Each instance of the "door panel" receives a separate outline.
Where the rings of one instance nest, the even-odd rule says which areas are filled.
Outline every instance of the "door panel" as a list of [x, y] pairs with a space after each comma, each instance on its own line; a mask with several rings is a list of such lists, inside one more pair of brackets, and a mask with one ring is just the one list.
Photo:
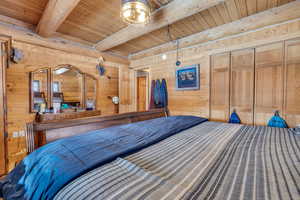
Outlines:
[[300, 124], [300, 69], [300, 39], [296, 40], [287, 41], [285, 46], [286, 50], [285, 49], [286, 56], [285, 54], [286, 62], [285, 60], [286, 68], [286, 90], [285, 97], [286, 95], [285, 106], [285, 111], [287, 122], [290, 127], [292, 127], [296, 126]]
[[253, 116], [254, 94], [254, 49], [247, 49], [245, 50], [236, 51], [231, 53], [231, 83], [230, 110], [231, 112], [235, 109], [241, 120], [242, 124], [253, 124]]
[[147, 78], [145, 77], [138, 77], [137, 80], [138, 85], [137, 98], [138, 111], [145, 111], [146, 109], [146, 100], [147, 96], [146, 91], [147, 93], [147, 87], [146, 82]]
[[230, 53], [228, 52], [229, 53], [224, 53], [211, 56], [211, 95], [210, 99], [211, 103], [210, 112], [210, 119], [214, 121], [228, 121], [229, 117], [229, 99], [230, 77]]
[[283, 63], [283, 43], [282, 42], [278, 43], [272, 44], [256, 48], [255, 65], [255, 80], [256, 78], [255, 87], [255, 114], [254, 119], [256, 125], [266, 125], [268, 121], [272, 116], [276, 110], [280, 111], [280, 114], [282, 114], [283, 106], [283, 74], [284, 70]]

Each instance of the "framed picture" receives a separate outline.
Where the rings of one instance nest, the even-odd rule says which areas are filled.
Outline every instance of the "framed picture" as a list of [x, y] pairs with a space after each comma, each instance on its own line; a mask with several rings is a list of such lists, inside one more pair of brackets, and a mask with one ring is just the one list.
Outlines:
[[176, 68], [176, 90], [196, 90], [200, 89], [200, 76], [199, 71], [200, 65], [198, 64], [194, 64], [196, 65], [193, 65], [181, 67]]

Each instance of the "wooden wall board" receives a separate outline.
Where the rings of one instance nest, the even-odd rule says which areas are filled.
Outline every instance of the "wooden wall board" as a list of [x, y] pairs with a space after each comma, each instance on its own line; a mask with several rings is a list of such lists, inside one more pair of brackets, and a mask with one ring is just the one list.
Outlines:
[[283, 99], [284, 67], [283, 63], [284, 57], [284, 53], [283, 42], [278, 42], [280, 43], [276, 43], [262, 46], [255, 49], [255, 108], [254, 123], [257, 125], [266, 125], [268, 121], [273, 115], [276, 110], [278, 110], [282, 116], [283, 112]]
[[254, 117], [253, 112], [254, 112], [253, 108], [254, 102], [254, 66], [255, 58], [254, 49], [246, 49], [244, 50], [240, 50], [231, 52], [231, 70], [230, 93], [230, 112], [236, 111], [239, 116], [242, 123], [245, 124], [253, 124]]
[[[204, 117], [209, 117], [210, 103], [209, 105], [210, 87], [210, 75], [209, 71], [210, 67], [210, 56], [216, 54], [248, 48], [253, 48], [299, 37], [300, 39], [300, 20], [294, 20], [281, 24], [250, 32], [233, 37], [225, 38], [221, 40], [211, 41], [207, 43], [198, 45], [188, 48], [183, 48], [179, 50], [179, 58], [182, 62], [182, 65], [196, 64], [200, 63], [201, 67], [201, 87], [199, 91], [186, 91], [182, 92], [174, 90], [175, 78], [175, 69], [176, 51], [162, 52], [161, 54], [149, 56], [145, 56], [136, 60], [132, 60], [130, 67], [136, 70], [144, 68], [149, 68], [152, 79], [167, 77], [168, 85], [168, 90], [170, 95], [169, 106], [171, 114], [177, 114], [196, 115]], [[135, 88], [133, 79], [131, 79], [131, 88]], [[131, 111], [135, 111], [135, 105], [130, 105]], [[161, 59], [163, 54], [167, 56], [166, 60]], [[299, 125], [300, 120], [297, 119]], [[135, 97], [131, 96], [133, 100]]]
[[228, 121], [230, 112], [230, 67], [231, 63], [230, 58], [230, 52], [212, 55], [210, 59], [211, 65], [210, 63], [211, 68], [210, 89], [210, 119], [214, 121]]
[[5, 134], [7, 130], [6, 109], [7, 109], [6, 104], [6, 86], [5, 88], [6, 82], [6, 70], [7, 64], [5, 60], [6, 60], [6, 55], [4, 54], [7, 54], [6, 49], [5, 43], [4, 43], [0, 41], [0, 176], [5, 174], [6, 172], [6, 161], [7, 163], [6, 156], [6, 140], [5, 142], [6, 137]]
[[132, 98], [133, 100], [131, 93], [133, 89], [130, 86], [131, 74], [131, 70], [127, 67], [123, 67], [119, 69], [119, 95], [120, 99], [119, 106], [119, 113], [124, 113], [129, 112], [130, 108], [129, 106], [132, 104]]
[[286, 41], [285, 46], [285, 70], [286, 68], [285, 74], [286, 78], [285, 85], [285, 103], [284, 107], [285, 111], [284, 110], [288, 125], [292, 127], [299, 125], [300, 125], [300, 69], [300, 39], [296, 39], [294, 40]]
[[100, 76], [95, 66], [98, 64], [98, 59], [74, 54], [67, 53], [52, 49], [19, 42], [13, 42], [13, 46], [23, 51], [24, 55], [24, 59], [18, 64], [12, 64], [7, 71], [7, 95], [8, 101], [7, 105], [9, 110], [8, 115], [8, 137], [7, 141], [8, 147], [8, 158], [9, 164], [8, 168], [10, 169], [14, 168], [15, 164], [22, 159], [23, 159], [26, 154], [25, 138], [23, 137], [13, 138], [12, 136], [14, 131], [18, 131], [25, 130], [25, 123], [30, 122], [34, 119], [34, 114], [29, 114], [29, 72], [42, 68], [49, 67], [53, 68], [63, 64], [69, 64], [76, 67], [85, 73], [93, 75], [97, 80], [98, 87], [97, 100], [98, 98], [97, 108], [101, 110], [103, 115], [114, 114], [115, 112], [115, 107], [107, 96], [118, 96], [118, 81], [119, 69], [115, 67], [105, 67], [106, 71], [105, 76]]

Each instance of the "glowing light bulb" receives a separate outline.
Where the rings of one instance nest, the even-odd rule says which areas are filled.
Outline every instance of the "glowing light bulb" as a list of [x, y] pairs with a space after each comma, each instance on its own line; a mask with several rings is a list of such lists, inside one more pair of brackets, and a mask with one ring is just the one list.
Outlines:
[[145, 13], [140, 13], [138, 17], [138, 21], [143, 22], [147, 21], [146, 20], [146, 18]]
[[123, 14], [124, 17], [127, 18], [131, 16], [131, 10], [126, 10]]

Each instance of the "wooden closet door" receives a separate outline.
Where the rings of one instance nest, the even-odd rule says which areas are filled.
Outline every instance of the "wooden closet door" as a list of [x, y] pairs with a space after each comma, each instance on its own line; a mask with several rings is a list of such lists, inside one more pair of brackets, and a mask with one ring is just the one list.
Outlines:
[[286, 52], [285, 59], [286, 57], [285, 64], [286, 71], [285, 104], [285, 109], [286, 119], [289, 126], [290, 127], [294, 127], [300, 124], [300, 39], [296, 40], [287, 41], [285, 45], [285, 54]]
[[147, 77], [145, 76], [141, 77], [137, 77], [137, 111], [146, 111], [146, 105], [147, 93], [146, 95], [147, 91], [147, 85], [146, 80], [147, 82]]
[[242, 124], [253, 124], [254, 87], [254, 49], [246, 49], [244, 50], [236, 51], [231, 53], [231, 80], [230, 103], [230, 110], [231, 112], [235, 109], [241, 120]]
[[5, 94], [6, 89], [5, 85], [7, 84], [5, 83], [6, 77], [6, 73], [5, 75], [6, 69], [7, 60], [6, 46], [4, 43], [0, 43], [0, 176], [6, 173], [6, 162], [5, 143], [6, 121], [6, 92]]
[[256, 48], [255, 65], [255, 108], [254, 121], [255, 125], [266, 125], [269, 120], [277, 109], [279, 111], [282, 116], [283, 106], [283, 74], [284, 70], [283, 63], [283, 44], [284, 43], [280, 42]]
[[229, 117], [229, 101], [230, 79], [230, 53], [228, 52], [229, 53], [224, 53], [211, 56], [211, 83], [210, 112], [210, 119], [214, 121], [228, 121]]

